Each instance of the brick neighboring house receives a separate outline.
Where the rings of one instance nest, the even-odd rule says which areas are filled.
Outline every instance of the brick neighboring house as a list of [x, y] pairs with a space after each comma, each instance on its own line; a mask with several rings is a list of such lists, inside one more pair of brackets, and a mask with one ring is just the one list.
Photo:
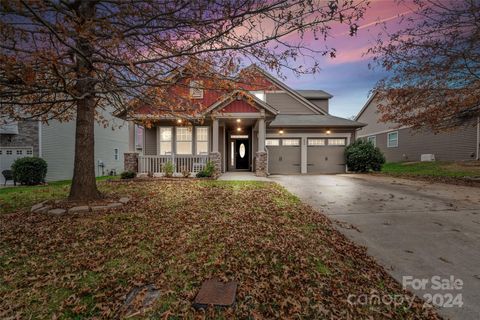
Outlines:
[[385, 154], [387, 162], [414, 161], [420, 161], [422, 154], [432, 154], [435, 160], [446, 161], [471, 160], [479, 159], [480, 135], [480, 123], [478, 118], [473, 120], [466, 125], [453, 131], [436, 134], [429, 130], [414, 131], [410, 128], [393, 123], [384, 123], [379, 121], [378, 106], [380, 102], [375, 92], [367, 101], [361, 110], [354, 120], [368, 124], [357, 131], [357, 138], [363, 138], [373, 142]]
[[199, 105], [204, 107], [186, 121], [180, 117], [156, 114], [151, 106], [141, 105], [134, 111], [133, 120], [140, 124], [147, 120], [152, 125], [144, 129], [142, 153], [138, 154], [135, 149], [135, 130], [130, 130], [130, 152], [125, 155], [126, 169], [133, 170], [142, 174], [160, 174], [167, 162], [173, 162], [177, 173], [187, 170], [194, 173], [202, 169], [208, 160], [214, 161], [218, 173], [229, 171], [251, 171], [260, 176], [271, 174], [302, 174], [341, 173], [345, 171], [344, 149], [354, 138], [356, 130], [364, 125], [362, 123], [329, 115], [329, 99], [333, 96], [321, 90], [293, 90], [282, 82], [257, 66], [253, 65], [245, 69], [255, 80], [247, 85], [238, 83], [230, 91], [211, 90], [199, 86], [205, 80], [200, 77], [194, 78], [182, 73], [172, 82], [171, 91], [189, 99], [192, 106]]
[[[73, 170], [75, 139], [75, 122], [62, 123], [55, 121], [51, 121], [47, 124], [36, 121], [26, 121], [2, 123], [0, 127], [0, 171], [9, 170], [14, 161], [18, 158], [36, 156], [43, 158], [48, 163], [47, 181], [67, 180], [72, 178]], [[112, 117], [105, 112], [104, 117], [110, 118], [110, 126], [106, 128], [99, 124], [95, 124], [95, 152], [96, 172], [97, 176], [107, 175], [110, 171], [122, 172], [124, 166], [123, 155], [128, 149], [128, 130], [127, 123], [120, 119]], [[0, 173], [0, 184], [4, 185], [4, 178]]]

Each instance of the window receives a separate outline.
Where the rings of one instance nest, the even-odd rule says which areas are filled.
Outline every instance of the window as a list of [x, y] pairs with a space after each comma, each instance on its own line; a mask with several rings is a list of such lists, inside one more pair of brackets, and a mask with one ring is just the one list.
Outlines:
[[387, 147], [389, 148], [398, 147], [398, 131], [394, 131], [396, 132], [392, 132], [388, 133], [387, 140]]
[[144, 129], [142, 126], [136, 125], [135, 126], [135, 148], [138, 150], [143, 150], [143, 141]]
[[171, 155], [172, 151], [172, 128], [170, 127], [160, 127], [159, 138], [159, 150], [158, 154], [161, 155]]
[[2, 155], [2, 150], [0, 150], [0, 155]]
[[328, 139], [328, 145], [331, 146], [345, 146], [346, 144], [346, 139], [344, 138], [330, 138], [332, 139]]
[[193, 99], [203, 99], [204, 90], [203, 89], [203, 81], [194, 80], [196, 81], [190, 81], [190, 97]]
[[119, 150], [120, 149], [116, 148], [114, 150], [114, 160], [119, 160]]
[[266, 139], [266, 146], [279, 146], [280, 144], [280, 140], [278, 139]]
[[309, 146], [325, 146], [326, 144], [326, 139], [308, 139], [307, 144]]
[[196, 127], [196, 153], [199, 155], [204, 154], [208, 154], [209, 134], [209, 132], [208, 127]]
[[12, 150], [7, 150], [6, 153], [8, 155], [12, 155], [13, 151], [12, 153]]
[[176, 153], [179, 154], [192, 154], [192, 127], [176, 127]]
[[16, 150], [16, 154], [18, 155], [22, 155], [23, 153], [23, 151], [21, 150]]
[[282, 141], [282, 145], [285, 146], [299, 146], [300, 144], [300, 139], [283, 139]]
[[376, 147], [376, 136], [369, 136], [368, 138], [367, 136], [367, 141], [372, 143], [374, 147], [375, 145]]
[[32, 150], [28, 150], [26, 151], [27, 155], [32, 155], [33, 153], [33, 151]]
[[256, 97], [258, 99], [262, 101], [266, 101], [266, 99], [265, 92], [263, 91], [250, 91], [249, 93]]

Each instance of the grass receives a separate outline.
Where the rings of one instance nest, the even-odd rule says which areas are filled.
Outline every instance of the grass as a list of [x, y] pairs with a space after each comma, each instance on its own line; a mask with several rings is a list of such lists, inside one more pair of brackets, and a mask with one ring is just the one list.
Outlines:
[[452, 162], [436, 161], [434, 162], [412, 162], [386, 163], [382, 168], [382, 173], [401, 176], [437, 177], [442, 178], [455, 178], [476, 177], [480, 177], [480, 162], [470, 161], [472, 162]]
[[[100, 183], [100, 188], [110, 196], [131, 195], [132, 201], [122, 209], [94, 214], [55, 216], [31, 213], [27, 210], [18, 210], [0, 215], [0, 318], [65, 319], [99, 318], [104, 319], [124, 318], [137, 311], [141, 311], [134, 319], [189, 319], [198, 318], [217, 319], [290, 318], [305, 319], [438, 319], [431, 309], [423, 309], [420, 300], [409, 309], [404, 305], [352, 305], [347, 300], [349, 295], [375, 292], [379, 294], [403, 293], [401, 287], [367, 254], [365, 249], [357, 246], [340, 234], [326, 217], [305, 205], [277, 184], [261, 182], [179, 180], [169, 181]], [[191, 304], [202, 282], [213, 277], [238, 281], [236, 308], [195, 311]], [[160, 291], [160, 298], [148, 310], [141, 310], [136, 303], [130, 310], [123, 306], [125, 296], [132, 288], [153, 283]]]
[[[26, 186], [8, 187], [0, 188], [0, 213], [10, 212], [19, 209], [24, 208], [45, 200], [63, 198], [68, 195], [70, 188], [71, 180], [49, 182], [48, 185], [32, 186]], [[103, 181], [109, 179], [114, 179], [117, 177], [105, 176], [103, 177], [98, 177], [96, 181]]]

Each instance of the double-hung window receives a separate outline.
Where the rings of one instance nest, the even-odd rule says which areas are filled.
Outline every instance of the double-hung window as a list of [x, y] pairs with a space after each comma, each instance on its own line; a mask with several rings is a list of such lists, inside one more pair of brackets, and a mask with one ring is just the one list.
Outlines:
[[398, 147], [398, 131], [396, 131], [388, 133], [387, 138], [387, 147], [390, 148]]
[[176, 127], [176, 153], [179, 154], [192, 154], [192, 127]]
[[119, 150], [118, 148], [114, 148], [114, 160], [119, 160]]
[[158, 154], [161, 155], [171, 155], [172, 153], [172, 128], [170, 127], [160, 127], [159, 130], [160, 130], [159, 135], [159, 150]]
[[196, 127], [196, 153], [197, 155], [208, 154], [209, 136], [209, 132], [208, 127]]

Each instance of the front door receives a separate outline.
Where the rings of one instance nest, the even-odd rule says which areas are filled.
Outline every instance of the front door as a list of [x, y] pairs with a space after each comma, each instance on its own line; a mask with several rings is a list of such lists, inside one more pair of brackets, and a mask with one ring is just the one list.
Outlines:
[[249, 140], [247, 139], [236, 139], [235, 142], [235, 168], [238, 170], [247, 169], [248, 171], [249, 167]]

